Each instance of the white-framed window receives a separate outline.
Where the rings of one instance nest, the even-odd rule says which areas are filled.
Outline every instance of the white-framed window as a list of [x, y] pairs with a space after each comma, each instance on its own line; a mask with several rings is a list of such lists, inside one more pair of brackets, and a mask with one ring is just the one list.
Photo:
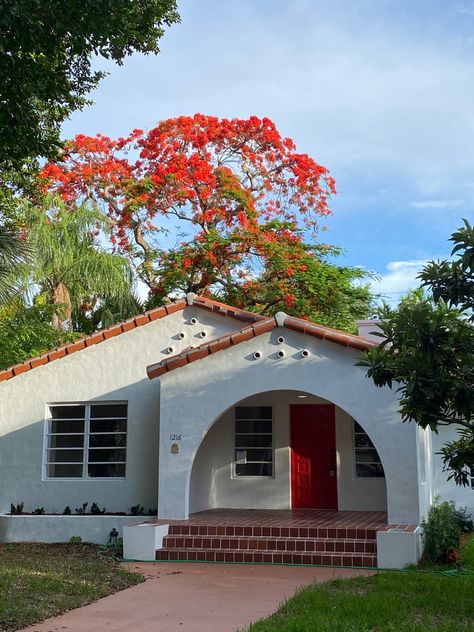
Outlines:
[[378, 453], [374, 445], [365, 431], [354, 419], [353, 421], [354, 450], [355, 472], [356, 477], [385, 478], [384, 470]]
[[98, 403], [54, 404], [48, 405], [45, 434], [44, 476], [48, 479], [59, 478], [84, 479], [125, 478], [126, 468], [127, 422], [127, 403], [102, 402]]
[[273, 477], [273, 410], [271, 406], [236, 406], [235, 411], [234, 473], [236, 477]]

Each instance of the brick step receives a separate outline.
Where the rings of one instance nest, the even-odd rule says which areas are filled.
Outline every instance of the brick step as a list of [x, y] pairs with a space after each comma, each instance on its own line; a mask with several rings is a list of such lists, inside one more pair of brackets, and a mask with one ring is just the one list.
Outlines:
[[169, 535], [193, 536], [265, 537], [278, 538], [346, 539], [371, 540], [376, 540], [376, 528], [344, 527], [340, 528], [322, 527], [280, 527], [276, 526], [268, 527], [263, 526], [201, 525], [177, 524], [170, 524], [169, 531]]
[[193, 549], [218, 550], [225, 549], [237, 551], [261, 551], [284, 552], [315, 552], [375, 554], [376, 550], [376, 542], [372, 540], [337, 539], [283, 538], [232, 538], [216, 536], [212, 537], [169, 535], [163, 539], [163, 548], [172, 549]]
[[173, 549], [161, 549], [156, 551], [156, 561], [197, 561], [214, 562], [243, 563], [297, 564], [363, 567], [376, 567], [377, 559], [375, 554], [348, 553], [344, 554], [323, 554], [299, 552], [276, 552], [244, 551], [225, 549], [214, 550], [206, 549], [196, 549], [177, 548]]

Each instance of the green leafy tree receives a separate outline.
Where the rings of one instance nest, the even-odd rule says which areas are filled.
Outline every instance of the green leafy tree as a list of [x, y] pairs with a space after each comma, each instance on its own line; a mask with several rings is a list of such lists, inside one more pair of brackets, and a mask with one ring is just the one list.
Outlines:
[[86, 97], [97, 85], [105, 73], [92, 68], [92, 59], [99, 57], [121, 63], [126, 56], [136, 51], [143, 53], [155, 53], [159, 51], [159, 41], [167, 27], [179, 21], [175, 0], [0, 0], [0, 170], [11, 168], [18, 172], [29, 161], [54, 155], [60, 147], [60, 125], [71, 113], [88, 103]]
[[99, 243], [100, 231], [105, 228], [107, 221], [100, 212], [86, 205], [77, 206], [74, 210], [66, 209], [63, 203], [57, 198], [49, 198], [46, 210], [29, 207], [25, 214], [28, 236], [32, 251], [30, 266], [27, 271], [28, 281], [39, 289], [40, 293], [47, 297], [49, 304], [62, 308], [61, 314], [57, 310], [52, 313], [52, 323], [55, 328], [73, 330], [73, 323], [80, 324], [82, 314], [86, 314], [101, 306], [104, 301], [112, 302], [119, 313], [130, 308], [132, 302], [133, 276], [130, 266], [126, 258], [106, 251]]
[[474, 465], [474, 229], [465, 219], [464, 226], [452, 235], [454, 261], [429, 262], [419, 276], [423, 288], [431, 290], [427, 296], [421, 290], [409, 296], [395, 309], [385, 306], [381, 312], [381, 327], [384, 338], [379, 346], [370, 350], [361, 364], [368, 367], [368, 375], [378, 387], [396, 388], [400, 394], [400, 411], [403, 421], [413, 421], [436, 432], [440, 426], [452, 426], [458, 430], [458, 438], [445, 444], [440, 451], [449, 479], [454, 479], [457, 484], [468, 485], [471, 471]]
[[52, 317], [57, 312], [57, 308], [47, 303], [44, 296], [37, 298], [32, 305], [27, 305], [19, 298], [0, 307], [0, 370], [24, 361], [30, 358], [41, 354], [51, 349], [72, 341], [76, 338], [78, 334], [56, 329], [51, 324]]

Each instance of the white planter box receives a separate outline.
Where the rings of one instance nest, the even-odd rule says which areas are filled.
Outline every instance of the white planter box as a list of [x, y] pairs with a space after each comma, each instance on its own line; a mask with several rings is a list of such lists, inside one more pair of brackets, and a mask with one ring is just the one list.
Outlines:
[[0, 514], [0, 542], [68, 542], [74, 536], [80, 536], [84, 542], [103, 544], [108, 543], [110, 531], [114, 528], [119, 532], [119, 536], [123, 537], [123, 526], [138, 523], [144, 517], [136, 516], [116, 516], [100, 515], [94, 516], [68, 515], [12, 515]]

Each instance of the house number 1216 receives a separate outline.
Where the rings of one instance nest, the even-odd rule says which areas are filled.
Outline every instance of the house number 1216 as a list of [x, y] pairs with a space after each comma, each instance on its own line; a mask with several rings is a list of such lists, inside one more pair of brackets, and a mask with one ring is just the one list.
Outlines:
[[182, 435], [181, 434], [177, 434], [173, 433], [174, 434], [170, 434], [169, 437], [170, 441], [181, 441], [182, 437]]

